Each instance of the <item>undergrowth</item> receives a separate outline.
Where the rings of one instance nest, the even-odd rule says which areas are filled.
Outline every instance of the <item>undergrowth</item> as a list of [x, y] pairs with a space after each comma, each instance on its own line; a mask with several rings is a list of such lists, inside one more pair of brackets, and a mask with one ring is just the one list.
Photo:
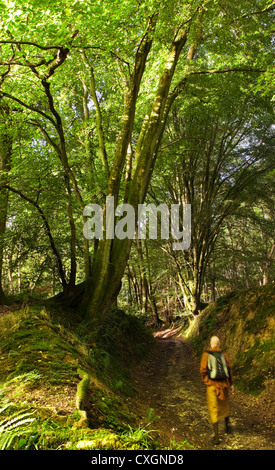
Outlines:
[[[98, 329], [90, 323], [73, 324], [65, 318], [63, 322], [57, 319], [54, 310], [37, 305], [4, 314], [0, 318], [0, 327], [1, 331], [0, 346], [1, 367], [0, 372], [0, 449], [40, 450], [73, 449], [120, 449], [125, 450], [130, 448], [151, 449], [158, 447], [156, 439], [148, 429], [140, 427], [137, 417], [128, 405], [128, 401], [133, 392], [129, 384], [129, 366], [144, 356], [150, 345], [151, 335], [137, 318], [130, 317], [118, 310], [110, 312]], [[85, 389], [80, 401], [77, 394], [80, 389], [80, 371], [84, 371], [85, 379]], [[88, 417], [83, 423], [83, 413]]]

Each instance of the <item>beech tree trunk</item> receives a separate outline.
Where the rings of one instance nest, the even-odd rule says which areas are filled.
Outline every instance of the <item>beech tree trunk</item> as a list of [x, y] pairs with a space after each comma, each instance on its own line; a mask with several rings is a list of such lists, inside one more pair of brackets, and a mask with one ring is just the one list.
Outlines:
[[[135, 154], [135, 166], [133, 170], [133, 176], [127, 188], [128, 196], [126, 202], [134, 208], [136, 214], [138, 214], [138, 204], [144, 203], [148, 187], [167, 118], [171, 106], [177, 95], [175, 91], [169, 94], [171, 83], [181, 51], [186, 41], [186, 30], [178, 33], [173, 42], [163, 73], [160, 78], [150, 116], [146, 116], [138, 139]], [[126, 266], [131, 248], [132, 240], [127, 238], [123, 240], [115, 238], [114, 240], [104, 239], [100, 240], [92, 268], [92, 275], [86, 283], [85, 293], [81, 305], [81, 309], [85, 317], [101, 318], [109, 309], [116, 299], [120, 289], [122, 279]], [[154, 29], [156, 18], [152, 17], [148, 25], [147, 32], [138, 49], [135, 60], [135, 66], [128, 92], [125, 96], [125, 104], [123, 122], [114, 161], [109, 180], [108, 195], [114, 196], [115, 204], [118, 200], [122, 170], [124, 166], [132, 134], [137, 98], [141, 81], [144, 71], [147, 57], [151, 48], [152, 40], [152, 33]]]

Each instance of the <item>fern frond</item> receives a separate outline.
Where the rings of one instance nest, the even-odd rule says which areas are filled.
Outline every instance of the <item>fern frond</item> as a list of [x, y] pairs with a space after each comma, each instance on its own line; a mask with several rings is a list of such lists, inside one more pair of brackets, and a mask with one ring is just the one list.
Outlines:
[[0, 450], [3, 450], [8, 449], [11, 445], [13, 441], [17, 436], [17, 434], [16, 433], [12, 433], [8, 432], [9, 433], [5, 433], [0, 439]]
[[[31, 417], [34, 413], [35, 412], [24, 412], [20, 411], [15, 413], [9, 417], [0, 422], [0, 429], [7, 430], [11, 429], [17, 426], [19, 426], [18, 427], [24, 423], [25, 418], [27, 418]], [[32, 418], [31, 421], [32, 421], [36, 418]]]
[[8, 408], [10, 407], [10, 404], [5, 405], [3, 408], [0, 408], [0, 414]]
[[[3, 432], [7, 432], [13, 430], [19, 429], [26, 424], [28, 424], [34, 421], [36, 419], [34, 418], [30, 418], [22, 419], [21, 417], [21, 419], [14, 422], [8, 423], [4, 427], [0, 426], [0, 433], [1, 435]], [[2, 433], [1, 433], [1, 429], [2, 429]]]
[[[27, 429], [30, 423], [31, 423], [37, 419], [33, 416], [34, 412], [24, 410], [20, 410], [7, 417], [0, 422], [0, 450], [9, 449], [15, 439], [20, 438], [20, 436], [30, 433], [31, 431]], [[8, 405], [0, 410], [0, 413], [5, 409], [11, 405]]]

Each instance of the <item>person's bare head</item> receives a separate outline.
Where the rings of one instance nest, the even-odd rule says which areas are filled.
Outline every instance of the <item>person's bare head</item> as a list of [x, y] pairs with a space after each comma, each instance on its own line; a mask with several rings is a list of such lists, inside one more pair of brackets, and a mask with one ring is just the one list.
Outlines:
[[210, 347], [213, 348], [217, 347], [218, 349], [220, 346], [220, 341], [218, 337], [217, 336], [213, 336], [212, 338], [211, 336], [210, 343]]

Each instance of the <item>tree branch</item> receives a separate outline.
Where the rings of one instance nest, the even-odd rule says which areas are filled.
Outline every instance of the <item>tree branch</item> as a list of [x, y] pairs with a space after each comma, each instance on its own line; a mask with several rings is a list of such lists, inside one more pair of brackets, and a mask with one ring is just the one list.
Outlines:
[[252, 73], [262, 73], [266, 72], [266, 69], [260, 69], [254, 68], [256, 69], [250, 68], [227, 68], [229, 69], [219, 70], [215, 70], [197, 71], [193, 71], [186, 75], [186, 77], [193, 75], [212, 74], [220, 74], [232, 72], [238, 72], [243, 73], [247, 72]]
[[0, 44], [6, 44], [25, 45], [30, 45], [38, 48], [42, 50], [60, 49], [60, 46], [45, 46], [29, 41], [25, 41], [7, 40], [0, 40]]
[[[92, 100], [93, 100], [96, 112], [96, 124], [98, 136], [99, 144], [99, 148], [102, 162], [105, 172], [108, 181], [110, 174], [108, 160], [105, 143], [105, 139], [103, 127], [103, 123], [101, 111], [99, 103], [96, 92], [96, 89], [94, 73], [92, 65], [89, 64], [88, 59], [84, 51], [81, 55], [83, 61], [89, 70], [90, 80], [89, 79], [90, 85], [90, 89]], [[84, 87], [86, 86], [85, 81], [81, 80]]]
[[60, 158], [61, 158], [61, 154], [60, 149], [58, 146], [49, 135], [40, 122], [34, 119], [33, 119], [29, 122], [33, 125], [34, 125], [39, 128], [39, 129], [44, 136], [47, 141], [54, 149]]
[[118, 190], [123, 168], [129, 145], [132, 133], [136, 108], [136, 103], [141, 82], [145, 69], [146, 61], [152, 45], [153, 39], [153, 35], [157, 21], [157, 15], [155, 14], [149, 19], [145, 33], [139, 45], [136, 53], [134, 69], [132, 74], [129, 89], [126, 94], [125, 99], [124, 113], [122, 126], [119, 138], [118, 137], [116, 152], [114, 161], [109, 180], [108, 190], [108, 194], [118, 197]]
[[48, 71], [44, 74], [43, 79], [44, 80], [46, 80], [52, 76], [57, 68], [61, 66], [65, 61], [67, 57], [70, 50], [71, 49], [67, 48], [60, 47], [58, 50], [54, 59], [51, 63]]
[[4, 92], [0, 92], [0, 97], [6, 97], [14, 101], [15, 101], [25, 108], [40, 114], [41, 115], [53, 124], [56, 129], [56, 127], [57, 125], [53, 118], [36, 107], [31, 105], [29, 105], [18, 98], [8, 93]]
[[242, 18], [246, 18], [252, 15], [258, 15], [270, 12], [275, 10], [275, 6], [273, 5], [270, 6], [263, 10], [255, 11], [252, 12], [248, 14], [242, 16]]
[[48, 221], [43, 211], [37, 202], [27, 196], [21, 191], [14, 188], [9, 185], [5, 184], [4, 184], [0, 186], [0, 190], [3, 189], [7, 189], [20, 196], [20, 197], [28, 202], [34, 206], [38, 211], [43, 221], [46, 232], [49, 238], [51, 247], [57, 262], [59, 274], [62, 282], [62, 286], [65, 287], [67, 286], [66, 278], [61, 259], [58, 251], [55, 245], [55, 244], [51, 231]]
[[30, 64], [28, 61], [22, 62], [18, 59], [10, 59], [12, 60], [8, 60], [4, 61], [0, 60], [0, 65], [16, 65], [24, 67], [35, 67], [33, 68], [39, 67], [43, 65], [48, 65], [50, 64], [52, 60], [51, 60], [47, 62], [46, 61], [45, 59], [41, 59], [38, 63], [34, 64]]
[[[7, 71], [1, 74], [0, 81], [0, 88], [3, 83], [5, 78], [9, 73], [10, 71], [10, 64], [6, 64], [8, 67]], [[1, 61], [0, 64], [1, 66]]]

